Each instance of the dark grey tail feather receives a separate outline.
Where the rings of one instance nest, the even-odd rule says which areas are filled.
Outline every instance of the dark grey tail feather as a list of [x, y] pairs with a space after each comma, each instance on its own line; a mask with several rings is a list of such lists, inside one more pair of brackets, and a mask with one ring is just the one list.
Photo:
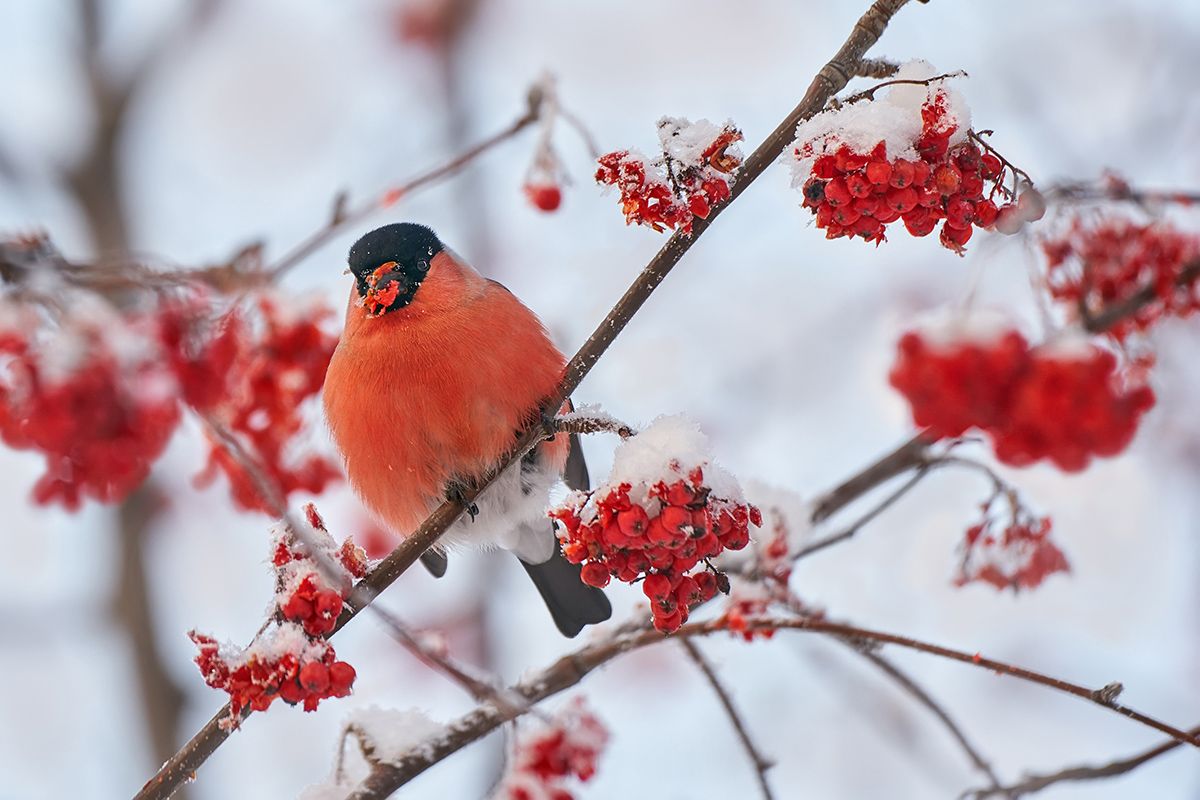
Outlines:
[[580, 566], [570, 563], [556, 547], [551, 558], [544, 563], [533, 565], [521, 562], [540, 593], [561, 633], [568, 638], [574, 638], [585, 625], [598, 623], [610, 618], [612, 611], [609, 601], [600, 589], [584, 584], [580, 578]]
[[446, 552], [430, 548], [420, 555], [420, 560], [423, 565], [431, 574], [435, 578], [439, 578], [443, 577], [447, 569], [448, 563]]

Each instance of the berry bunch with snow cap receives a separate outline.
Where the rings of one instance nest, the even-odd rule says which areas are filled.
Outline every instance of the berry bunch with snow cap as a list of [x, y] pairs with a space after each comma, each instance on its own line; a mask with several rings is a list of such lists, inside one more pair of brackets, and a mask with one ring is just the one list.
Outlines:
[[[1004, 185], [1010, 166], [970, 131], [970, 112], [960, 93], [945, 86], [946, 76], [937, 76], [928, 63], [914, 60], [902, 66], [893, 80], [880, 85], [881, 99], [874, 100], [875, 89], [866, 91], [799, 124], [791, 154], [793, 185], [803, 190], [803, 207], [810, 209], [827, 238], [856, 237], [878, 243], [885, 240], [885, 227], [899, 219], [913, 236], [924, 237], [939, 227], [942, 245], [961, 254], [975, 227], [1015, 231], [1025, 219], [1037, 219], [1039, 198], [1030, 189], [1020, 202]], [[999, 206], [996, 199], [1015, 201]]]
[[588, 782], [596, 773], [596, 763], [608, 742], [608, 730], [578, 699], [553, 718], [545, 728], [534, 735], [520, 738], [509, 772], [505, 777], [496, 796], [505, 800], [571, 800], [575, 796], [562, 784], [572, 776], [582, 782]]
[[312, 503], [304, 507], [307, 526], [302, 537], [284, 524], [277, 525], [272, 536], [272, 563], [276, 571], [275, 618], [247, 649], [220, 645], [213, 638], [193, 631], [189, 635], [201, 651], [195, 659], [207, 684], [230, 694], [231, 716], [225, 723], [235, 726], [242, 708], [264, 711], [277, 697], [292, 705], [302, 703], [306, 711], [314, 711], [321, 699], [348, 696], [355, 678], [354, 667], [340, 660], [324, 637], [333, 631], [354, 578], [363, 577], [368, 567], [365, 552], [348, 539], [339, 547], [328, 533], [324, 523]]
[[601, 156], [595, 178], [601, 185], [615, 186], [619, 190], [622, 209], [628, 224], [645, 225], [659, 232], [669, 228], [690, 234], [695, 218], [707, 219], [713, 207], [731, 198], [730, 182], [744, 159], [736, 143], [742, 140], [742, 134], [730, 121], [719, 126], [705, 119], [692, 122], [685, 118], [662, 117], [657, 124], [662, 154], [652, 159], [635, 150], [614, 151]]
[[[650, 603], [655, 627], [664, 632], [676, 631], [686, 620], [690, 608], [728, 589], [728, 579], [708, 561], [726, 550], [742, 550], [750, 541], [749, 525], [762, 525], [760, 510], [746, 502], [735, 478], [711, 460], [707, 439], [696, 424], [681, 416], [660, 417], [640, 433], [622, 443], [615, 453], [612, 471], [605, 483], [590, 492], [574, 492], [549, 513], [562, 524], [559, 535], [564, 555], [571, 563], [582, 564], [582, 581], [601, 588], [613, 577], [628, 584], [641, 580]], [[692, 573], [703, 561], [705, 569]]]
[[972, 317], [936, 320], [903, 335], [889, 381], [909, 400], [915, 422], [936, 438], [954, 438], [973, 428], [989, 433], [997, 459], [1013, 466], [1027, 466], [1046, 458], [1065, 471], [1083, 470], [1093, 456], [1113, 456], [1124, 450], [1134, 437], [1141, 416], [1154, 405], [1154, 393], [1145, 385], [1125, 385], [1114, 354], [1084, 340], [1067, 338], [1033, 348], [1001, 315], [979, 314]]

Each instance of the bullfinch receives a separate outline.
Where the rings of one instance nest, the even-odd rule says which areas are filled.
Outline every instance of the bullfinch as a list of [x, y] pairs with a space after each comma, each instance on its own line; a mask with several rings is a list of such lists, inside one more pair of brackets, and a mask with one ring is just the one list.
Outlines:
[[[401, 222], [381, 227], [361, 237], [349, 251], [349, 273], [354, 277], [343, 334], [329, 365], [322, 399], [332, 437], [342, 454], [348, 480], [359, 498], [378, 520], [403, 537], [411, 533], [441, 502], [478, 477], [514, 445], [518, 432], [537, 419], [540, 403], [555, 390], [566, 363], [536, 315], [502, 285], [484, 277], [449, 250], [427, 226]], [[587, 473], [577, 437], [560, 434], [542, 442], [493, 482], [443, 536], [437, 552], [431, 551], [421, 558], [436, 576], [445, 571], [444, 548], [462, 544], [503, 547], [519, 557], [563, 634], [572, 638], [585, 626], [611, 617], [611, 607], [603, 592], [580, 581], [579, 568], [562, 557], [547, 510], [549, 488], [565, 476], [572, 488], [587, 489]]]

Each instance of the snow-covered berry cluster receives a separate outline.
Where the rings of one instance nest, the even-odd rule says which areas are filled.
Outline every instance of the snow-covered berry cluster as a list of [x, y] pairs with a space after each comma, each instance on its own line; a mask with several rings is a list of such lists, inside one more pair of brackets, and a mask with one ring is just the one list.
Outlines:
[[[310, 532], [303, 542], [285, 525], [275, 526], [272, 563], [276, 571], [276, 603], [279, 613], [284, 619], [300, 624], [309, 635], [315, 637], [327, 635], [334, 629], [352, 580], [366, 574], [368, 566], [366, 552], [348, 537], [339, 548], [328, 533], [323, 521], [311, 503], [304, 508]], [[315, 547], [322, 551], [316, 555], [311, 551]]]
[[[303, 403], [319, 392], [338, 337], [326, 331], [323, 324], [334, 314], [324, 303], [299, 304], [286, 311], [264, 294], [256, 304], [258, 323], [232, 314], [221, 320], [207, 346], [202, 343], [193, 351], [205, 366], [200, 374], [209, 374], [220, 388], [219, 397], [207, 410], [244, 442], [275, 487], [286, 496], [296, 491], [317, 494], [342, 475], [334, 460], [319, 452], [295, 455], [296, 441], [304, 428]], [[262, 496], [254, 479], [221, 442], [212, 442], [207, 464], [195, 481], [202, 487], [212, 483], [220, 471], [227, 475], [235, 504], [246, 510], [274, 511], [268, 499]], [[226, 362], [230, 338], [237, 341], [236, 356], [229, 367], [218, 373], [217, 367]]]
[[1031, 348], [1022, 335], [1002, 320], [980, 317], [928, 326], [905, 334], [899, 342], [898, 358], [890, 373], [890, 383], [908, 399], [915, 422], [935, 438], [958, 437], [971, 428], [990, 434], [996, 457], [1004, 463], [1024, 467], [1046, 458], [1067, 472], [1084, 469], [1093, 456], [1114, 456], [1126, 448], [1136, 432], [1141, 416], [1154, 405], [1154, 394], [1148, 386], [1125, 386], [1114, 354], [1086, 341], [1062, 341]]
[[885, 227], [900, 219], [911, 235], [924, 238], [940, 226], [940, 244], [961, 254], [975, 227], [1008, 229], [1036, 216], [1037, 195], [1030, 192], [1020, 208], [1016, 202], [1003, 203], [1010, 195], [1004, 186], [1009, 167], [994, 153], [971, 140], [969, 110], [959, 94], [933, 79], [933, 70], [923, 62], [909, 62], [895, 76], [901, 83], [887, 87], [879, 100], [865, 98], [825, 111], [800, 124], [792, 151], [793, 184], [802, 189], [804, 207], [810, 209], [827, 238], [858, 237], [876, 244], [885, 240]]
[[126, 320], [102, 302], [74, 302], [57, 327], [42, 324], [41, 314], [28, 307], [6, 303], [0, 306], [0, 439], [11, 448], [38, 450], [45, 459], [45, 471], [33, 489], [34, 502], [78, 509], [85, 497], [105, 503], [123, 500], [143, 481], [172, 436], [180, 417], [172, 375], [147, 344], [146, 319]]
[[1064, 232], [1042, 242], [1048, 265], [1047, 286], [1052, 297], [1064, 304], [1072, 314], [1081, 308], [1091, 315], [1097, 315], [1148, 290], [1154, 293], [1153, 299], [1113, 322], [1106, 333], [1122, 342], [1132, 333], [1145, 331], [1166, 316], [1186, 317], [1200, 309], [1200, 237], [1180, 231], [1168, 222], [1141, 224], [1128, 219], [1079, 217], [1072, 220]]
[[1037, 588], [1049, 575], [1070, 570], [1066, 557], [1051, 538], [1052, 523], [1048, 517], [1037, 518], [1026, 514], [1017, 514], [1001, 529], [984, 506], [984, 520], [968, 528], [962, 546], [962, 559], [955, 584], [961, 586], [974, 582], [988, 583], [999, 590], [1010, 589], [1016, 590]]
[[606, 727], [578, 700], [555, 716], [545, 728], [530, 736], [523, 736], [519, 739], [511, 767], [495, 796], [504, 800], [573, 800], [575, 795], [563, 784], [572, 777], [586, 783], [595, 775], [597, 762], [607, 744], [608, 734]]
[[730, 181], [742, 162], [742, 154], [735, 144], [742, 140], [742, 134], [730, 121], [721, 126], [704, 119], [692, 122], [684, 118], [663, 117], [657, 122], [662, 154], [652, 159], [635, 150], [614, 151], [601, 156], [595, 178], [601, 185], [615, 186], [620, 193], [621, 206], [628, 224], [645, 225], [659, 232], [669, 228], [691, 233], [694, 218], [706, 219], [715, 206], [731, 197]]
[[277, 696], [292, 705], [303, 702], [305, 710], [312, 711], [323, 698], [348, 696], [355, 676], [354, 668], [340, 660], [324, 637], [333, 631], [354, 579], [367, 573], [367, 555], [349, 539], [337, 546], [312, 503], [304, 507], [306, 528], [302, 536], [283, 523], [276, 525], [272, 534], [272, 562], [276, 577], [275, 605], [276, 617], [247, 649], [218, 645], [213, 638], [193, 631], [189, 635], [201, 650], [196, 659], [207, 684], [229, 693], [234, 725], [242, 707], [264, 711]]
[[322, 699], [349, 696], [356, 674], [352, 666], [337, 659], [332, 646], [322, 639], [310, 639], [300, 626], [293, 623], [273, 623], [245, 649], [219, 643], [213, 638], [193, 631], [188, 634], [200, 651], [195, 660], [207, 685], [226, 692], [230, 698], [230, 716], [220, 723], [227, 729], [237, 727], [243, 708], [264, 712], [277, 697], [290, 705], [302, 704], [306, 711], [314, 711]]
[[[675, 632], [687, 619], [690, 608], [729, 588], [726, 577], [708, 562], [724, 551], [744, 548], [750, 541], [749, 525], [762, 525], [761, 513], [745, 501], [735, 478], [710, 460], [706, 438], [696, 425], [680, 416], [659, 418], [638, 435], [622, 443], [615, 453], [612, 471], [604, 484], [589, 492], [573, 492], [550, 514], [562, 524], [559, 534], [564, 555], [571, 563], [582, 564], [582, 581], [601, 588], [613, 577], [628, 584], [642, 579], [644, 593], [650, 601], [654, 627], [663, 632]], [[694, 573], [693, 569], [703, 562], [706, 568]]]

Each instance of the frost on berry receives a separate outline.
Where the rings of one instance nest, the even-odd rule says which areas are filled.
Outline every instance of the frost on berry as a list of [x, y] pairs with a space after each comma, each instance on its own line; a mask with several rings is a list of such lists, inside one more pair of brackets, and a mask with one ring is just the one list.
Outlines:
[[[1017, 202], [998, 207], [1012, 194], [1003, 187], [1007, 168], [996, 155], [970, 138], [970, 113], [962, 96], [939, 80], [926, 85], [900, 84], [881, 88], [878, 99], [851, 101], [823, 112], [799, 124], [790, 156], [794, 186], [802, 191], [802, 205], [814, 214], [817, 227], [826, 231], [826, 238], [857, 237], [876, 244], [885, 240], [885, 227], [900, 220], [911, 235], [922, 237], [938, 231], [942, 246], [962, 254], [976, 227], [991, 228], [999, 217], [1016, 219]], [[927, 62], [913, 61], [900, 67], [896, 80], [930, 81], [936, 73]], [[1032, 209], [1021, 212], [1020, 221], [1033, 216]]]
[[905, 334], [900, 340], [898, 357], [889, 380], [909, 401], [915, 422], [937, 438], [953, 438], [973, 428], [989, 433], [997, 459], [1013, 466], [1027, 466], [1046, 459], [1065, 471], [1083, 470], [1094, 456], [1111, 457], [1123, 451], [1134, 438], [1141, 416], [1155, 404], [1151, 388], [1131, 382], [1118, 368], [1117, 358], [1110, 352], [1086, 341], [1066, 340], [1031, 348], [1019, 332], [988, 317], [982, 323], [959, 320], [929, 325]]
[[291, 705], [302, 704], [306, 711], [314, 711], [322, 699], [349, 696], [356, 675], [352, 666], [337, 659], [335, 651], [324, 639], [309, 637], [298, 624], [272, 622], [247, 649], [219, 643], [212, 637], [192, 631], [188, 635], [200, 650], [195, 660], [208, 686], [227, 692], [230, 698], [230, 716], [220, 722], [226, 730], [238, 727], [243, 708], [263, 712], [278, 698]]
[[582, 564], [582, 579], [593, 586], [604, 587], [612, 577], [629, 584], [640, 580], [650, 604], [655, 627], [669, 634], [685, 623], [690, 608], [715, 596], [724, 578], [709, 561], [727, 550], [740, 550], [750, 543], [750, 525], [761, 526], [760, 510], [746, 502], [735, 478], [710, 459], [708, 440], [694, 423], [680, 416], [661, 417], [636, 436], [623, 442], [615, 452], [612, 471], [606, 481], [591, 492], [574, 492], [549, 513], [562, 524], [559, 533], [564, 555], [571, 563]]
[[1166, 316], [1186, 317], [1200, 310], [1200, 236], [1183, 232], [1166, 221], [1142, 224], [1126, 219], [1106, 217], [1077, 217], [1070, 221], [1063, 232], [1045, 239], [1042, 245], [1047, 261], [1047, 289], [1054, 299], [1064, 304], [1070, 314], [1096, 316], [1109, 308], [1119, 306], [1146, 291], [1152, 292], [1151, 299], [1114, 322], [1106, 332], [1117, 341], [1125, 341], [1130, 334], [1144, 332]]
[[614, 151], [601, 156], [595, 178], [599, 184], [618, 188], [622, 209], [628, 224], [645, 225], [659, 232], [669, 228], [690, 234], [695, 218], [706, 219], [714, 207], [730, 198], [732, 178], [742, 163], [742, 155], [736, 143], [742, 140], [742, 134], [730, 121], [719, 126], [704, 119], [692, 122], [685, 118], [662, 117], [657, 124], [662, 153], [652, 159], [635, 150]]
[[[321, 453], [295, 453], [304, 425], [302, 404], [318, 393], [338, 338], [324, 330], [323, 325], [334, 313], [324, 304], [300, 304], [286, 310], [264, 295], [255, 304], [257, 319], [228, 317], [218, 329], [218, 335], [237, 338], [236, 357], [219, 378], [219, 399], [209, 404], [206, 410], [245, 443], [270, 480], [285, 496], [301, 491], [318, 495], [327, 484], [341, 477], [335, 462]], [[228, 477], [234, 501], [240, 508], [274, 513], [268, 500], [261, 495], [252, 476], [220, 443], [212, 442], [206, 468], [195, 478], [198, 486], [210, 485], [221, 471]], [[226, 346], [214, 339], [208, 351], [215, 360]], [[217, 363], [225, 363], [223, 354]]]
[[1035, 589], [1051, 574], [1070, 571], [1066, 557], [1053, 541], [1051, 535], [1052, 523], [1048, 517], [1038, 518], [1019, 505], [1013, 496], [1007, 497], [1012, 509], [1006, 522], [999, 522], [992, 508], [1003, 495], [998, 494], [982, 505], [983, 519], [967, 529], [961, 548], [961, 563], [954, 584], [961, 586], [974, 582], [988, 583], [999, 590]]
[[39, 505], [58, 504], [74, 511], [87, 498], [107, 503], [121, 501], [143, 481], [166, 446], [180, 419], [173, 377], [161, 361], [150, 334], [150, 321], [142, 315], [123, 316], [97, 299], [74, 298], [57, 326], [42, 325], [43, 319], [31, 309], [6, 302], [0, 308], [0, 439], [11, 448], [38, 450], [46, 460], [45, 471], [33, 489], [33, 498]]
[[567, 789], [566, 782], [573, 778], [583, 782], [589, 781], [596, 773], [597, 762], [607, 744], [609, 735], [605, 726], [589, 711], [581, 700], [576, 700], [549, 720], [543, 728], [535, 733], [519, 736], [509, 770], [501, 782], [495, 797], [505, 800], [572, 800], [575, 796]]

